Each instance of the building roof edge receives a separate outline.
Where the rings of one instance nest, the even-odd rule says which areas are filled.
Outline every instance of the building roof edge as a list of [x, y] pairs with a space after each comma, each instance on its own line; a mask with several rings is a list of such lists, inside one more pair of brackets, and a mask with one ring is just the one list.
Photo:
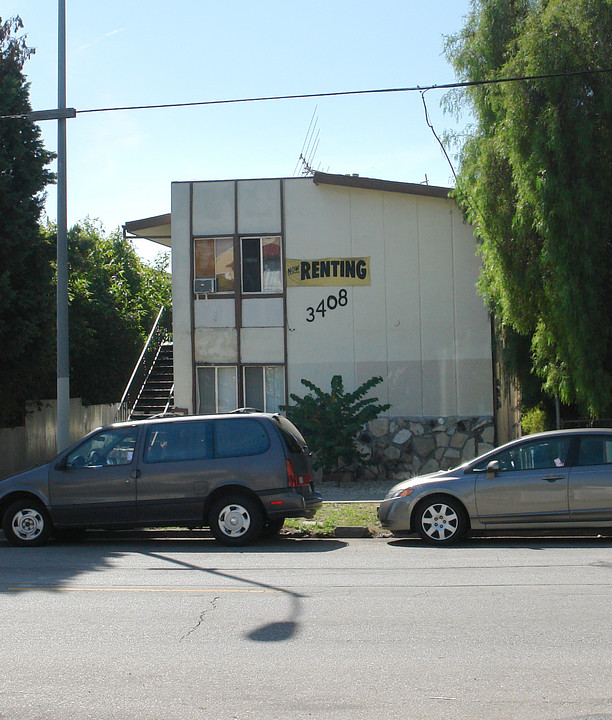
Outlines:
[[452, 188], [394, 181], [382, 180], [354, 175], [330, 174], [316, 171], [312, 178], [315, 184], [325, 184], [366, 189], [434, 197], [447, 199]]

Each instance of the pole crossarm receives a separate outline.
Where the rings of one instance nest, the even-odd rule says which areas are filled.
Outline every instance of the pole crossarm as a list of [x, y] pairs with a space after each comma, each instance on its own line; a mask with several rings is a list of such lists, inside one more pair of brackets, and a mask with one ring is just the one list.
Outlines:
[[76, 108], [59, 108], [57, 109], [39, 111], [29, 111], [25, 116], [28, 120], [35, 121], [67, 119], [76, 118], [77, 112]]

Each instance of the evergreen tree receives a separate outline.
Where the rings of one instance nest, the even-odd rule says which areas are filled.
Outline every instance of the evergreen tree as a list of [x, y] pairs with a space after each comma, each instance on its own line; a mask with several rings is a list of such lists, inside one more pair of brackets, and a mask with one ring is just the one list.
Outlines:
[[[87, 219], [70, 228], [68, 235], [69, 273], [70, 377], [71, 395], [81, 397], [85, 404], [101, 404], [119, 401], [161, 306], [168, 308], [163, 317], [164, 327], [169, 332], [171, 321], [171, 277], [167, 270], [168, 254], [161, 254], [153, 266], [141, 261], [131, 242], [118, 230], [106, 235], [100, 223]], [[55, 244], [56, 228], [50, 224], [45, 231], [50, 244]]]
[[[460, 102], [467, 102], [477, 121], [462, 149], [456, 194], [479, 236], [483, 266], [479, 287], [501, 326], [528, 339], [531, 351], [526, 364], [539, 376], [544, 391], [568, 404], [577, 403], [596, 418], [612, 408], [612, 327], [608, 320], [612, 310], [612, 77], [612, 0], [474, 0], [464, 30], [447, 40], [447, 55], [462, 80], [473, 81], [550, 74], [554, 77], [470, 87]], [[600, 71], [575, 75], [575, 71]]]
[[43, 148], [38, 127], [24, 117], [17, 118], [4, 116], [24, 115], [30, 111], [29, 88], [22, 71], [24, 63], [35, 51], [26, 46], [25, 36], [17, 36], [23, 26], [19, 17], [0, 22], [0, 390], [0, 427], [20, 424], [24, 418], [26, 401], [39, 398], [51, 391], [48, 369], [53, 362], [54, 342], [52, 332], [55, 303], [52, 261], [56, 251], [41, 234], [38, 226], [44, 199], [44, 189], [54, 178], [47, 168], [53, 156]]

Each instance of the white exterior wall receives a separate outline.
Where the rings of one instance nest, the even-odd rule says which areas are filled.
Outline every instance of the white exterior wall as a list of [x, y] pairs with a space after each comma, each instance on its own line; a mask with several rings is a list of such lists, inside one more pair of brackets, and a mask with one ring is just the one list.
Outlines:
[[[493, 393], [490, 328], [486, 310], [474, 287], [479, 270], [473, 235], [453, 200], [395, 192], [331, 185], [315, 185], [309, 177], [280, 180], [254, 180], [172, 184], [173, 301], [176, 405], [194, 410], [194, 363], [283, 363], [287, 353], [287, 391], [304, 395], [303, 377], [326, 389], [333, 374], [342, 374], [347, 391], [376, 374], [386, 379], [373, 392], [381, 401], [393, 404], [389, 416], [493, 416]], [[282, 298], [244, 298], [241, 310], [242, 328], [235, 328], [234, 300], [227, 297], [193, 301], [191, 245], [195, 236], [246, 236], [266, 233], [284, 235], [284, 258], [308, 260], [326, 258], [370, 257], [371, 285], [360, 287], [286, 287], [286, 329]], [[308, 309], [345, 290], [347, 303], [307, 323]]]
[[492, 374], [489, 319], [475, 288], [479, 267], [473, 235], [453, 200], [355, 188], [318, 185], [297, 179], [285, 181], [285, 237], [287, 258], [370, 257], [372, 285], [368, 287], [347, 287], [348, 304], [308, 324], [305, 311], [340, 289], [291, 287], [287, 289], [289, 391], [303, 395], [302, 377], [328, 389], [331, 375], [341, 374], [349, 390], [376, 374], [386, 379], [374, 392], [381, 401], [392, 403], [391, 416], [448, 416], [493, 415]]
[[174, 183], [172, 187], [171, 203], [172, 261], [173, 346], [175, 395], [175, 406], [193, 411], [193, 372], [192, 349], [192, 314], [191, 310], [192, 296], [191, 282], [192, 278], [190, 249], [191, 239], [191, 185], [187, 183]]

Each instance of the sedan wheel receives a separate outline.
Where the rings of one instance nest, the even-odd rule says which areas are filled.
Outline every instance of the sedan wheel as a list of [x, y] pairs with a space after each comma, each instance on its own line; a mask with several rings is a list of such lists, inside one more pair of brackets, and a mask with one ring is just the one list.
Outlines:
[[264, 520], [262, 511], [255, 501], [246, 496], [226, 496], [217, 501], [212, 507], [209, 516], [209, 521], [211, 530], [216, 539], [225, 545], [244, 545], [260, 537], [263, 527]]
[[34, 501], [21, 500], [12, 504], [7, 510], [3, 519], [3, 529], [7, 539], [12, 545], [31, 546], [41, 545], [46, 542], [50, 531], [50, 521], [47, 513], [43, 506]]
[[418, 509], [417, 524], [417, 529], [422, 539], [434, 545], [450, 544], [459, 541], [467, 532], [467, 522], [465, 512], [457, 502], [449, 498], [431, 498], [422, 503]]

